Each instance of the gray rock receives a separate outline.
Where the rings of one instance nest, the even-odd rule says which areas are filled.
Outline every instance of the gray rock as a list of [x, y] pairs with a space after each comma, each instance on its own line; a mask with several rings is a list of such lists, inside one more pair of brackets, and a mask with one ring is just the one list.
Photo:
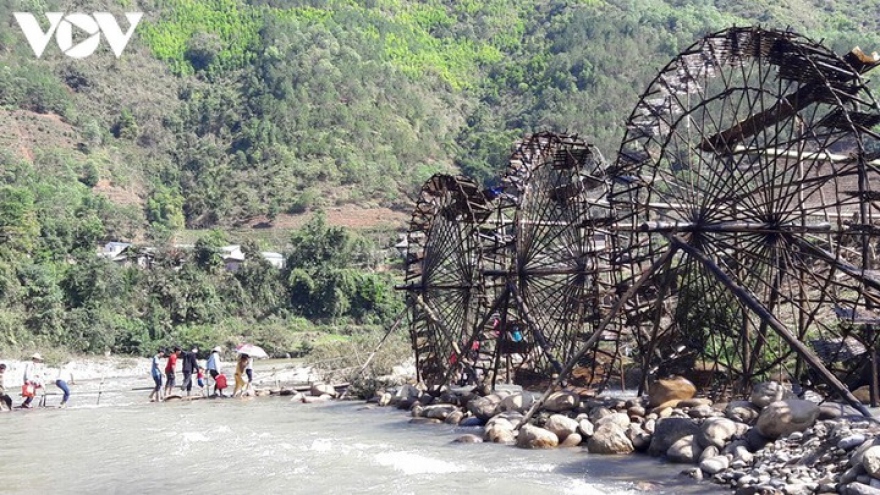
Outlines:
[[473, 427], [482, 426], [485, 422], [479, 418], [473, 416], [467, 417], [463, 419], [459, 422], [459, 426], [466, 427]]
[[860, 433], [856, 433], [843, 438], [837, 443], [837, 447], [843, 450], [848, 451], [860, 446], [864, 443], [866, 439], [865, 435]]
[[716, 474], [728, 468], [729, 466], [729, 460], [727, 456], [719, 455], [701, 461], [699, 466], [701, 470], [711, 475]]
[[614, 413], [603, 417], [595, 421], [594, 425], [597, 427], [601, 426], [605, 424], [613, 423], [624, 428], [628, 427], [631, 422], [629, 416], [625, 413]]
[[649, 454], [655, 456], [666, 454], [669, 448], [680, 439], [687, 436], [694, 436], [700, 433], [700, 426], [693, 419], [687, 418], [665, 418], [657, 421], [650, 445], [648, 449]]
[[518, 436], [516, 442], [517, 447], [529, 449], [545, 449], [558, 447], [559, 442], [558, 437], [551, 431], [529, 424], [524, 424], [521, 429]]
[[866, 473], [873, 478], [880, 478], [880, 446], [872, 446], [863, 453], [861, 463]]
[[861, 466], [864, 453], [869, 449], [875, 446], [880, 445], [880, 437], [876, 437], [867, 440], [860, 446], [855, 449], [852, 453], [850, 460], [850, 464], [853, 466]]
[[749, 401], [731, 401], [724, 411], [725, 417], [732, 420], [748, 424], [754, 424], [760, 413], [759, 409]]
[[556, 434], [560, 442], [564, 441], [568, 435], [576, 432], [578, 428], [578, 423], [576, 420], [560, 414], [552, 414], [543, 427]]
[[572, 433], [566, 437], [564, 441], [559, 444], [559, 447], [567, 448], [579, 446], [582, 443], [583, 439], [580, 434], [576, 433]]
[[501, 418], [494, 418], [485, 426], [485, 438], [494, 443], [508, 443], [514, 440], [514, 427], [508, 420]]
[[714, 446], [709, 446], [704, 448], [700, 455], [699, 462], [701, 462], [709, 458], [721, 455], [719, 449]]
[[745, 438], [749, 451], [756, 452], [764, 448], [764, 446], [771, 442], [771, 440], [760, 433], [757, 428], [751, 428], [746, 434]]
[[625, 433], [632, 443], [635, 450], [642, 452], [646, 450], [649, 446], [651, 441], [651, 435], [645, 431], [637, 424], [633, 423], [628, 426]]
[[433, 404], [428, 406], [424, 407], [422, 415], [429, 418], [444, 420], [452, 413], [458, 411], [458, 406], [451, 404]]
[[579, 396], [573, 392], [567, 391], [558, 391], [550, 395], [543, 405], [544, 410], [552, 412], [566, 412], [576, 408], [579, 404]]
[[861, 483], [857, 482], [853, 482], [846, 485], [846, 495], [880, 495], [880, 489], [874, 488], [866, 484]]
[[594, 433], [595, 429], [593, 424], [587, 419], [580, 419], [578, 422], [578, 431], [583, 437], [587, 438], [591, 437]]
[[760, 434], [768, 438], [775, 439], [796, 432], [802, 432], [814, 424], [819, 414], [818, 404], [798, 399], [788, 399], [771, 403], [763, 409], [757, 421], [756, 426]]
[[332, 385], [326, 384], [313, 384], [310, 388], [310, 394], [313, 396], [318, 397], [322, 395], [329, 395], [332, 397], [336, 397], [337, 395], [336, 389]]
[[598, 427], [588, 441], [587, 446], [589, 452], [599, 454], [627, 454], [634, 451], [634, 446], [627, 436], [625, 430], [617, 424], [610, 423]]
[[667, 458], [672, 462], [683, 463], [693, 463], [698, 459], [702, 449], [698, 445], [693, 435], [687, 435], [689, 436], [682, 437], [670, 446], [666, 453]]
[[515, 393], [503, 398], [497, 406], [496, 412], [516, 411], [521, 413], [525, 413], [535, 401], [534, 396], [530, 393], [523, 393]]
[[502, 399], [496, 394], [490, 394], [490, 395], [469, 401], [467, 407], [470, 413], [484, 421], [488, 421], [491, 417], [495, 415], [496, 409]]
[[725, 418], [710, 418], [703, 422], [700, 428], [700, 434], [696, 436], [698, 441], [702, 447], [715, 446], [722, 449], [727, 443], [737, 432], [737, 423], [732, 420]]
[[447, 424], [456, 425], [460, 424], [464, 416], [463, 412], [457, 410], [449, 414], [443, 421]]

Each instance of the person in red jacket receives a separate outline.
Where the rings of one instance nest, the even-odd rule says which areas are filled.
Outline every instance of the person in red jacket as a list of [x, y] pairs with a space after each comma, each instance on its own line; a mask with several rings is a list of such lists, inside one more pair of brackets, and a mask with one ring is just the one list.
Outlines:
[[166, 379], [165, 396], [167, 397], [171, 392], [175, 385], [175, 372], [177, 359], [181, 351], [180, 347], [174, 347], [173, 351], [169, 354], [165, 369]]

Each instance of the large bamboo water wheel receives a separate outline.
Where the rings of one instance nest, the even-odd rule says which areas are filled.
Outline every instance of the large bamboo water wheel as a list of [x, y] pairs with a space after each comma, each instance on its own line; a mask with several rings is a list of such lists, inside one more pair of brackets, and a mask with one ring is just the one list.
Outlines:
[[431, 388], [437, 388], [447, 382], [460, 365], [461, 346], [471, 337], [480, 313], [480, 272], [479, 225], [490, 211], [480, 188], [470, 179], [445, 175], [435, 175], [425, 183], [420, 192], [407, 236], [406, 273], [405, 278], [410, 316], [410, 331], [419, 378]]
[[[611, 212], [605, 201], [604, 159], [597, 149], [576, 136], [540, 132], [523, 141], [512, 155], [507, 172], [502, 180], [504, 193], [497, 205], [504, 219], [495, 238], [505, 241], [486, 251], [495, 264], [485, 270], [487, 284], [494, 288], [499, 319], [495, 368], [503, 370], [510, 381], [528, 386], [543, 383], [562, 371], [563, 366], [593, 329], [609, 296], [606, 276], [609, 266], [606, 247]], [[619, 340], [610, 334], [601, 351], [609, 355], [599, 359], [594, 351], [584, 362], [583, 378], [589, 381], [606, 376], [603, 370], [595, 374], [596, 368], [612, 363], [619, 350]]]
[[598, 150], [573, 136], [540, 133], [520, 143], [498, 188], [482, 191], [470, 180], [437, 175], [424, 186], [410, 227], [407, 281], [412, 312], [411, 331], [421, 378], [434, 385], [447, 385], [475, 341], [485, 342], [469, 359], [475, 375], [529, 384], [577, 378], [571, 371], [591, 367], [590, 377], [607, 377], [625, 339], [630, 339], [645, 382], [649, 376], [670, 373], [698, 374], [717, 393], [744, 392], [757, 379], [780, 378], [818, 386], [859, 406], [849, 391], [858, 369], [874, 359], [880, 315], [880, 272], [875, 271], [880, 193], [879, 136], [870, 129], [880, 124], [880, 109], [861, 76], [879, 62], [857, 49], [841, 57], [818, 43], [790, 32], [752, 28], [733, 28], [703, 37], [664, 67], [642, 95], [630, 117], [615, 163], [606, 169]]
[[878, 107], [860, 76], [878, 62], [856, 50], [842, 58], [821, 45], [793, 33], [755, 28], [733, 28], [704, 37], [669, 63], [651, 83], [632, 112], [614, 169], [611, 199], [616, 215], [615, 273], [622, 286], [630, 286], [647, 271], [650, 278], [627, 303], [620, 325], [634, 329], [638, 356], [647, 372], [681, 373], [697, 369], [717, 388], [743, 392], [753, 379], [782, 378], [804, 383], [807, 379], [822, 382], [836, 393], [849, 394], [829, 369], [836, 356], [819, 359], [809, 342], [840, 342], [852, 337], [873, 348], [874, 332], [848, 331], [871, 317], [880, 295], [874, 275], [876, 231], [878, 168], [867, 148], [875, 136], [869, 129], [880, 122]]

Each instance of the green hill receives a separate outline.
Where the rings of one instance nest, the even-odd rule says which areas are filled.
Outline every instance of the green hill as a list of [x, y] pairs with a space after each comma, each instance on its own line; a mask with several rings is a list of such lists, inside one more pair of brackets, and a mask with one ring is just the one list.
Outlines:
[[[71, 7], [60, 1], [0, 0], [0, 344], [20, 347], [24, 341], [57, 343], [92, 339], [82, 350], [106, 347], [139, 351], [148, 343], [178, 339], [224, 321], [231, 336], [253, 322], [308, 317], [310, 322], [382, 322], [390, 311], [358, 308], [357, 294], [367, 282], [346, 275], [310, 282], [292, 268], [267, 283], [237, 278], [238, 287], [280, 291], [269, 309], [251, 310], [260, 298], [229, 303], [220, 289], [231, 275], [208, 271], [192, 272], [190, 281], [216, 290], [198, 297], [209, 311], [170, 315], [154, 276], [92, 266], [91, 277], [122, 277], [119, 286], [102, 295], [83, 296], [71, 288], [73, 273], [88, 265], [96, 243], [109, 240], [134, 240], [157, 247], [208, 237], [203, 229], [218, 229], [230, 242], [250, 238], [276, 250], [296, 248], [287, 235], [265, 236], [252, 227], [284, 228], [302, 224], [292, 216], [321, 209], [341, 209], [354, 225], [371, 227], [374, 212], [398, 212], [384, 217], [380, 244], [386, 244], [395, 225], [401, 226], [420, 183], [438, 171], [456, 171], [490, 181], [503, 167], [513, 141], [535, 130], [578, 132], [612, 158], [623, 130], [621, 126], [649, 81], [671, 58], [702, 35], [733, 25], [788, 27], [843, 52], [858, 44], [868, 51], [880, 48], [876, 11], [880, 1], [801, 1], [469, 0], [127, 0], [123, 2], [82, 1]], [[105, 45], [87, 59], [68, 59], [52, 41], [40, 59], [35, 58], [13, 17], [13, 12], [103, 12], [144, 12], [144, 17], [126, 51], [117, 60]], [[317, 310], [292, 296], [304, 283], [318, 300], [323, 289], [343, 293], [349, 306]], [[337, 265], [336, 269], [364, 271], [364, 263]], [[166, 283], [182, 283], [169, 263]], [[365, 254], [371, 241], [356, 235]], [[127, 302], [137, 293], [143, 296], [138, 304]]]

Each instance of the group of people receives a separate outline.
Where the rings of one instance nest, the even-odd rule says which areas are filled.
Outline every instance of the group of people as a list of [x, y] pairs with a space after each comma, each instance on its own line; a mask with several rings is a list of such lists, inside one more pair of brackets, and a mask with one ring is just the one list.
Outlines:
[[[42, 389], [45, 395], [45, 371], [43, 367], [43, 357], [38, 353], [34, 353], [24, 368], [21, 395], [25, 400], [17, 407], [24, 408], [31, 408], [33, 400], [36, 396], [38, 391]], [[72, 371], [72, 363], [68, 362], [61, 365], [55, 376], [54, 385], [60, 389], [63, 395], [60, 408], [66, 407], [71, 395], [69, 386], [75, 384]], [[0, 363], [0, 401], [6, 408], [11, 409], [13, 402], [5, 387], [5, 375], [7, 368], [6, 363]]]
[[[203, 368], [198, 362], [198, 348], [194, 347], [188, 352], [183, 352], [180, 347], [174, 347], [170, 352], [165, 349], [159, 349], [152, 359], [150, 373], [155, 385], [150, 395], [150, 401], [161, 401], [170, 395], [176, 384], [176, 372], [178, 359], [183, 363], [181, 367], [183, 378], [181, 389], [187, 396], [191, 395], [193, 387], [193, 374], [196, 378], [195, 382], [199, 388], [200, 394], [221, 397], [227, 397], [224, 391], [227, 387], [227, 378], [222, 370], [221, 347], [217, 346], [211, 352]], [[234, 371], [235, 386], [231, 396], [235, 397], [244, 394], [253, 380], [253, 358], [247, 354], [240, 353]], [[209, 382], [208, 376], [213, 384], [213, 393]], [[164, 369], [162, 365], [162, 359], [166, 359]], [[165, 386], [163, 394], [163, 378]]]

